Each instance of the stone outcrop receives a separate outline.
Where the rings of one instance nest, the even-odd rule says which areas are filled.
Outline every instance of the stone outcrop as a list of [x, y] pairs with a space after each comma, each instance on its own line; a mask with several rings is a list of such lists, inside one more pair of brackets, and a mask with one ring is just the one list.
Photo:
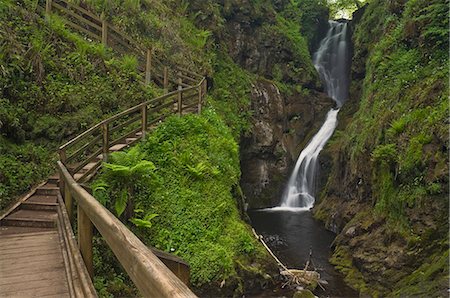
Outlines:
[[285, 184], [299, 154], [307, 142], [324, 121], [326, 112], [331, 108], [333, 102], [322, 93], [310, 90], [307, 95], [296, 92], [290, 94], [283, 94], [272, 82], [262, 79], [254, 83], [252, 90], [252, 103], [253, 119], [250, 134], [241, 138], [241, 168], [242, 172], [241, 185], [250, 208], [273, 206], [279, 203]]

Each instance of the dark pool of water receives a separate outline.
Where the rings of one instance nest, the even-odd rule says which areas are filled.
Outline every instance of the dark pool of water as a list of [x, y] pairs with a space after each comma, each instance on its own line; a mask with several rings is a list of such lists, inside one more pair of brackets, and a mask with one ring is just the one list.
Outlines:
[[331, 254], [330, 246], [335, 237], [335, 234], [325, 229], [323, 224], [313, 218], [311, 212], [307, 211], [274, 211], [270, 209], [260, 209], [258, 210], [251, 210], [248, 212], [255, 230], [264, 237], [265, 241], [277, 256], [288, 268], [303, 269], [309, 258], [310, 248], [312, 251], [312, 260], [322, 279], [325, 279], [329, 284], [325, 285], [326, 291], [318, 290], [314, 293], [320, 297], [358, 297], [358, 294], [344, 283], [342, 277], [328, 261]]

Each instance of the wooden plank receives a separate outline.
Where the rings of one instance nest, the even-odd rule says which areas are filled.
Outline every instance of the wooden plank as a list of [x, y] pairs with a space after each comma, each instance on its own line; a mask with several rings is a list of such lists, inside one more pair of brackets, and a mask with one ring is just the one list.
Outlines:
[[[96, 292], [86, 268], [83, 262], [82, 257], [76, 243], [73, 233], [68, 215], [65, 209], [61, 207], [62, 208], [58, 208], [58, 215], [60, 222], [58, 226], [60, 229], [60, 235], [62, 236], [65, 247], [65, 252], [68, 256], [69, 266], [66, 265], [66, 271], [69, 277], [67, 278], [73, 281], [74, 292], [76, 293], [76, 297], [84, 297], [88, 298], [97, 296]], [[63, 201], [61, 196], [59, 194], [58, 201], [60, 206], [63, 206]]]
[[91, 135], [93, 135], [96, 130], [97, 130], [98, 135], [101, 135], [100, 131], [101, 123], [103, 122], [100, 122], [82, 133], [78, 135], [74, 138], [70, 140], [58, 148], [61, 150], [65, 149], [70, 146], [72, 146], [79, 142], [85, 138]]
[[85, 179], [91, 174], [97, 170], [101, 165], [103, 161], [101, 160], [99, 160], [99, 161], [84, 173], [82, 175], [79, 179], [76, 180], [79, 182], [85, 182]]
[[110, 146], [113, 146], [122, 143], [128, 138], [132, 137], [136, 135], [136, 133], [141, 131], [141, 127], [139, 127], [135, 129], [118, 138], [110, 143]]
[[93, 234], [93, 226], [89, 218], [83, 208], [78, 204], [77, 212], [78, 218], [78, 242], [80, 250], [83, 259], [87, 270], [92, 280], [93, 278], [93, 248], [92, 244]]
[[176, 66], [176, 69], [183, 72], [188, 74], [191, 75], [195, 76], [199, 78], [203, 78], [204, 76], [192, 71], [182, 67], [178, 66]]
[[121, 45], [125, 48], [129, 50], [130, 53], [124, 52], [126, 54], [138, 54], [139, 56], [139, 53], [133, 53], [135, 50], [132, 45], [123, 40], [120, 35], [116, 35], [118, 34], [114, 31], [111, 31], [112, 34], [109, 34], [109, 38], [110, 37], [115, 41]]
[[181, 73], [178, 75], [183, 79], [185, 79], [194, 83], [198, 83], [198, 78], [194, 78], [184, 75]]
[[31, 189], [26, 195], [20, 198], [15, 201], [1, 213], [0, 214], [0, 221], [12, 212], [23, 202], [32, 196], [33, 196], [37, 189], [46, 184], [46, 181], [43, 181], [36, 186]]
[[25, 273], [18, 275], [14, 276], [10, 276], [9, 274], [4, 278], [0, 279], [0, 286], [5, 285], [22, 282], [25, 283], [31, 281], [35, 281], [44, 279], [45, 280], [52, 279], [55, 277], [61, 278], [61, 272], [52, 270], [51, 269], [47, 271], [41, 271], [38, 275], [32, 272], [30, 273]]
[[50, 284], [43, 284], [38, 288], [24, 289], [20, 289], [20, 284], [18, 289], [13, 289], [6, 291], [2, 291], [2, 297], [43, 297], [47, 295], [54, 295], [58, 297], [69, 297], [68, 293], [68, 289], [61, 286], [55, 286], [53, 282], [53, 284], [49, 283]]
[[101, 148], [99, 149], [93, 153], [82, 162], [74, 168], [71, 172], [75, 174], [76, 173], [82, 169], [85, 166], [96, 159], [99, 154], [103, 152], [103, 148]]
[[63, 22], [67, 25], [68, 25], [74, 29], [78, 30], [82, 32], [96, 40], [101, 41], [101, 36], [99, 36], [92, 32], [84, 28], [77, 24], [76, 24], [69, 20], [65, 18], [62, 18]]
[[136, 115], [136, 116], [130, 119], [123, 123], [121, 123], [115, 126], [109, 130], [110, 132], [111, 133], [112, 133], [122, 128], [126, 127], [135, 122], [136, 122], [141, 119], [141, 115]]
[[89, 16], [90, 17], [94, 20], [98, 21], [99, 23], [101, 22], [100, 17], [97, 16], [91, 12], [77, 5], [75, 5], [69, 2], [62, 0], [58, 0], [58, 1], [63, 3], [72, 8], [79, 11], [84, 14]]
[[[55, 2], [52, 3], [52, 4], [55, 8], [59, 9], [65, 13], [73, 17], [87, 25], [96, 29], [100, 32], [102, 28], [100, 26], [78, 14], [60, 5]], [[96, 33], [94, 32], [93, 32], [94, 34]]]
[[140, 55], [145, 56], [145, 51], [140, 47], [138, 43], [124, 33], [119, 29], [113, 25], [111, 24], [109, 24], [109, 28], [116, 34], [121, 38], [125, 40], [133, 47], [139, 51], [137, 53]]
[[66, 163], [67, 164], [71, 162], [71, 161], [82, 154], [88, 149], [94, 146], [95, 145], [100, 145], [99, 142], [101, 140], [102, 136], [100, 133], [99, 135], [95, 137], [90, 141], [88, 142], [78, 149], [68, 157], [67, 156]]
[[144, 297], [196, 297], [194, 293], [165, 266], [148, 248], [109, 211], [103, 206], [73, 179], [68, 171], [62, 163], [58, 161], [58, 166], [65, 181], [66, 185], [71, 191], [78, 203], [103, 237], [115, 255]]

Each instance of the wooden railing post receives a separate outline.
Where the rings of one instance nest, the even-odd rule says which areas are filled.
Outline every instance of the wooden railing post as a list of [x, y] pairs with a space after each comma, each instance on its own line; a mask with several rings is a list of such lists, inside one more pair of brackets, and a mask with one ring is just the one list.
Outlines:
[[102, 28], [102, 44], [106, 46], [107, 46], [108, 32], [108, 25], [105, 19], [105, 17], [104, 13], [101, 14]]
[[203, 83], [203, 97], [206, 96], [207, 92], [207, 82], [206, 77]]
[[[64, 202], [65, 200], [65, 187], [64, 178], [63, 180], [60, 172], [59, 183], [60, 192], [63, 197]], [[63, 148], [59, 150], [59, 158], [61, 162], [65, 165], [67, 158], [66, 152], [65, 148]]]
[[103, 142], [102, 140], [103, 152], [103, 161], [106, 162], [108, 158], [109, 148], [109, 132], [108, 123], [104, 123], [102, 126]]
[[203, 82], [199, 85], [198, 90], [198, 114], [202, 113], [201, 112], [202, 107], [202, 103], [203, 93], [202, 95], [203, 89]]
[[[69, 187], [65, 187], [64, 190], [64, 201], [65, 203], [66, 209], [69, 219], [71, 226], [73, 223], [73, 200]], [[61, 180], [64, 177], [60, 177], [60, 182]]]
[[163, 85], [165, 95], [167, 92], [168, 94], [168, 69], [165, 65], [164, 67], [163, 72]]
[[142, 140], [143, 138], [144, 140], [147, 129], [148, 111], [147, 105], [143, 105], [141, 109], [141, 114], [142, 118], [141, 122]]
[[86, 267], [91, 279], [93, 279], [93, 251], [92, 247], [93, 231], [93, 226], [89, 218], [79, 204], [77, 209], [78, 219], [78, 243], [80, 251]]
[[179, 116], [182, 116], [182, 99], [183, 95], [182, 86], [181, 87], [182, 80], [180, 76], [178, 79], [178, 112]]
[[53, 0], [46, 0], [46, 14], [50, 14], [51, 13], [52, 1]]
[[147, 49], [146, 64], [145, 81], [146, 84], [149, 84], [151, 81], [151, 76], [152, 60], [152, 56], [151, 49]]

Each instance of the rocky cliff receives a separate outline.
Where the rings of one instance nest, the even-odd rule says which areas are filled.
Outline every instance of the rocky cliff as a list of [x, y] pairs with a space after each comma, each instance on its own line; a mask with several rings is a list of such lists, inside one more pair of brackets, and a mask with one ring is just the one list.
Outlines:
[[294, 92], [290, 94], [282, 93], [276, 85], [268, 80], [260, 79], [253, 84], [252, 89], [251, 102], [253, 114], [250, 133], [241, 137], [241, 168], [242, 174], [241, 185], [250, 208], [255, 208], [271, 206], [278, 204], [289, 174], [301, 150], [314, 132], [318, 130], [325, 116], [326, 111], [331, 107], [332, 103], [324, 94], [311, 90], [305, 94]]
[[448, 105], [448, 1], [398, 1], [373, 1], [363, 10], [359, 11], [353, 25], [354, 29], [353, 39], [354, 47], [351, 96], [340, 114], [340, 125], [326, 152], [333, 160], [329, 178], [319, 203], [314, 210], [316, 217], [325, 221], [327, 227], [337, 233], [332, 261], [345, 275], [348, 282], [363, 294], [375, 296], [447, 296], [448, 276]]
[[[254, 75], [249, 86], [250, 99], [248, 108], [251, 115], [248, 119], [250, 128], [242, 134], [240, 147], [242, 176], [241, 185], [250, 208], [272, 206], [277, 204], [291, 169], [299, 153], [308, 140], [319, 127], [333, 102], [322, 93], [322, 86], [312, 63], [310, 51], [317, 43], [327, 25], [328, 9], [323, 5], [309, 1], [263, 1], [257, 3], [244, 0], [229, 0], [218, 6], [214, 5], [215, 1], [203, 2], [194, 1], [190, 9], [197, 12], [198, 25], [211, 29], [220, 45], [235, 63]], [[207, 14], [207, 8], [218, 11], [214, 14]]]

